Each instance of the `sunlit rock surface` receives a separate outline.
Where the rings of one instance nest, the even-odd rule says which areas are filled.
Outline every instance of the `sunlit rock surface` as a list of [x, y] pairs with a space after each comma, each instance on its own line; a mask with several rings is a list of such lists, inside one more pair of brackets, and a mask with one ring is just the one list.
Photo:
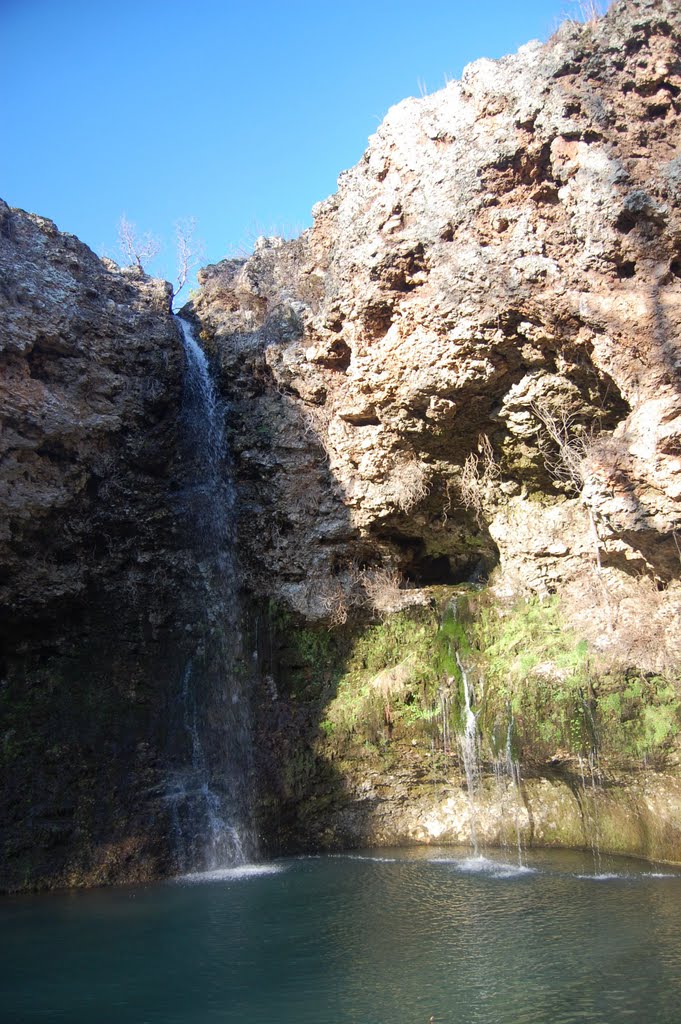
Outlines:
[[[621, 0], [599, 21], [585, 25], [566, 22], [546, 44], [533, 41], [502, 61], [479, 60], [439, 93], [405, 101], [390, 110], [358, 165], [340, 176], [337, 193], [314, 208], [314, 226], [297, 240], [260, 239], [252, 256], [205, 268], [192, 308], [206, 344], [219, 362], [229, 407], [240, 499], [239, 532], [246, 583], [255, 594], [273, 599], [308, 623], [337, 624], [376, 601], [376, 579], [413, 587], [488, 582], [501, 606], [523, 595], [559, 595], [564, 619], [588, 643], [596, 673], [607, 670], [662, 673], [677, 680], [680, 639], [681, 413], [681, 152], [679, 148], [681, 10], [673, 0]], [[274, 817], [285, 847], [302, 834], [321, 844], [427, 838], [426, 817], [452, 840], [466, 831], [445, 785], [440, 808], [421, 799], [425, 757], [411, 775], [406, 750], [396, 753], [404, 784], [395, 788], [385, 763], [355, 765], [356, 753], [333, 753], [299, 697], [278, 693], [272, 676], [263, 696], [263, 749], [273, 728], [277, 739], [264, 763], [290, 817]], [[680, 859], [676, 783], [653, 775], [626, 799], [617, 789], [602, 796], [604, 818], [632, 821], [619, 837], [622, 850]], [[588, 844], [569, 783], [530, 786], [537, 841], [560, 842], [550, 821], [565, 819], [564, 842]], [[324, 771], [315, 777], [306, 745], [324, 751], [346, 797], [329, 809]], [[671, 795], [656, 833], [642, 793], [649, 785]], [[364, 800], [367, 771], [378, 777]]]
[[[312, 618], [326, 616], [339, 590], [350, 597], [353, 563], [388, 562], [415, 583], [454, 582], [484, 576], [500, 561], [505, 581], [542, 594], [591, 571], [599, 553], [605, 578], [624, 589], [642, 573], [673, 587], [681, 566], [676, 542], [681, 488], [680, 300], [679, 8], [666, 0], [626, 0], [595, 25], [564, 24], [545, 46], [533, 41], [502, 61], [479, 60], [442, 91], [391, 108], [358, 166], [340, 176], [338, 192], [315, 208], [315, 226], [296, 240], [261, 239], [248, 261], [228, 261], [205, 269], [194, 311], [221, 364], [233, 401], [233, 424], [242, 480], [242, 535], [254, 584]], [[478, 504], [466, 506], [461, 471], [471, 456], [478, 460]], [[551, 425], [580, 456], [576, 474], [565, 470]]]

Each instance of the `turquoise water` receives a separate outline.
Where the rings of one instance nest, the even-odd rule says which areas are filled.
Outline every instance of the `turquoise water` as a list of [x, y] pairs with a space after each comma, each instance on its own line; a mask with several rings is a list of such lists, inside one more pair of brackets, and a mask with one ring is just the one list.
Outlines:
[[38, 1021], [79, 1024], [211, 1024], [222, 1021], [261, 1024], [429, 1024], [557, 1024], [678, 1023], [681, 1019], [681, 871], [621, 860], [603, 862], [597, 876], [591, 858], [576, 854], [537, 854], [522, 871], [498, 857], [474, 858], [455, 850], [426, 850], [290, 859], [253, 869], [237, 869], [205, 878], [118, 889], [6, 898], [0, 902], [2, 997], [0, 1019], [8, 1024]]

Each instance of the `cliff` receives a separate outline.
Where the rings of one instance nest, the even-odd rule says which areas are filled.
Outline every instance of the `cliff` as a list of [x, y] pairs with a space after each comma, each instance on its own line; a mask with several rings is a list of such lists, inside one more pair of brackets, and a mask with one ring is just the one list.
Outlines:
[[[679, 557], [673, 536], [679, 521], [679, 262], [681, 165], [678, 151], [679, 11], [673, 2], [624, 2], [593, 26], [565, 24], [547, 44], [530, 43], [508, 59], [476, 62], [440, 93], [401, 103], [389, 112], [359, 165], [340, 177], [338, 193], [316, 207], [314, 227], [293, 243], [262, 239], [251, 259], [206, 268], [194, 310], [220, 358], [224, 383], [235, 396], [235, 426], [244, 479], [243, 543], [248, 544], [256, 586], [277, 591], [304, 614], [324, 615], [319, 583], [332, 578], [347, 588], [347, 566], [355, 559], [389, 562], [413, 582], [459, 582], [498, 564], [536, 592], [550, 591], [595, 561], [588, 513], [596, 520], [601, 561], [612, 577], [651, 574], [665, 586], [678, 575]], [[580, 456], [574, 480], [556, 448], [555, 430]], [[478, 467], [468, 474], [480, 494], [465, 495], [460, 477], [471, 455]], [[495, 478], [495, 486], [485, 488], [485, 465]]]
[[[618, 701], [634, 677], [655, 691], [649, 701], [677, 723], [680, 622], [681, 398], [680, 386], [681, 156], [678, 148], [681, 77], [679, 7], [669, 0], [622, 0], [595, 24], [565, 23], [546, 44], [530, 43], [500, 61], [479, 60], [439, 93], [401, 103], [389, 112], [358, 165], [341, 176], [337, 193], [314, 208], [314, 226], [297, 240], [260, 239], [251, 258], [206, 267], [192, 310], [231, 398], [230, 419], [239, 491], [239, 534], [248, 585], [256, 595], [276, 600], [275, 615], [300, 623], [304, 641], [321, 636], [314, 622], [347, 632], [361, 618], [435, 600], [427, 587], [488, 584], [486, 599], [499, 622], [558, 601], [561, 615], [549, 623], [589, 657], [576, 675], [567, 720], [580, 718], [578, 693]], [[338, 662], [316, 669], [284, 639], [283, 663], [292, 665], [300, 692], [263, 696], [263, 720], [286, 720], [267, 770], [294, 818], [310, 791], [299, 777], [323, 773], [305, 826], [332, 842], [376, 838], [375, 814], [413, 799], [415, 788], [392, 792], [385, 762], [367, 763], [361, 743], [397, 751], [400, 728], [389, 699], [375, 709], [381, 728], [361, 727], [371, 674], [351, 685], [352, 643], [338, 640]], [[330, 770], [363, 821], [343, 831], [340, 797], [333, 818], [318, 809]], [[526, 672], [526, 692], [549, 683], [554, 703], [568, 671], [555, 651], [538, 673]], [[392, 695], [435, 715], [437, 687], [423, 697], [423, 668]], [[327, 712], [343, 695], [355, 700], [355, 722], [341, 743]], [[570, 741], [566, 724], [544, 751], [545, 763], [559, 764]], [[374, 665], [392, 671], [403, 654], [397, 647]], [[371, 786], [373, 811], [365, 799], [371, 772], [393, 796]], [[283, 745], [298, 752], [284, 770], [276, 762]], [[482, 648], [476, 652], [483, 676], [496, 670]], [[438, 683], [456, 690], [456, 665]], [[429, 771], [425, 753], [410, 776]], [[659, 734], [670, 740], [678, 724]]]
[[167, 815], [159, 801], [165, 712], [190, 639], [185, 632], [192, 600], [189, 541], [176, 495], [182, 476], [178, 413], [182, 383], [182, 350], [170, 311], [171, 286], [99, 259], [75, 237], [60, 233], [51, 221], [1, 205], [0, 210], [0, 407], [2, 411], [0, 517], [1, 667], [3, 886], [94, 882], [156, 875], [167, 860]]
[[[673, 0], [618, 0], [604, 19], [584, 26], [566, 22], [546, 44], [530, 43], [500, 61], [479, 60], [442, 91], [392, 108], [357, 166], [341, 176], [337, 193], [315, 208], [314, 226], [297, 240], [259, 239], [252, 257], [207, 266], [185, 315], [199, 331], [227, 408], [210, 391], [211, 435], [223, 448], [198, 457], [186, 417], [187, 380], [179, 332], [170, 312], [170, 286], [102, 259], [45, 219], [0, 205], [1, 408], [0, 575], [3, 887], [86, 884], [156, 877], [184, 866], [175, 849], [192, 788], [209, 815], [228, 758], [245, 764], [233, 801], [243, 802], [251, 781], [247, 713], [237, 730], [228, 706], [253, 703], [256, 813], [264, 851], [469, 839], [474, 805], [484, 841], [579, 845], [681, 861], [680, 705], [681, 576], [681, 212], [681, 13]], [[474, 716], [476, 800], [467, 794], [460, 736]], [[186, 763], [210, 761], [207, 788], [186, 774]]]

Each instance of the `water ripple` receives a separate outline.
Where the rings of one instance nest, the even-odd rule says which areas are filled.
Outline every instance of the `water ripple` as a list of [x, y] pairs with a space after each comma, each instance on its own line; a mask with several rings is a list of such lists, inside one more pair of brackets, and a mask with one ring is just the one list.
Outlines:
[[178, 877], [175, 881], [193, 884], [220, 881], [228, 881], [239, 880], [258, 876], [278, 874], [286, 870], [285, 864], [246, 864], [232, 867], [228, 867], [200, 872], [189, 873]]

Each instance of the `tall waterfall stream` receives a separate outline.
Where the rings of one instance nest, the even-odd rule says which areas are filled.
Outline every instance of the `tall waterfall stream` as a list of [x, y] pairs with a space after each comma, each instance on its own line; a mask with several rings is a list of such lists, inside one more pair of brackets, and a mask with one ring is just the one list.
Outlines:
[[234, 556], [234, 496], [224, 449], [224, 406], [214, 385], [205, 353], [197, 343], [190, 324], [177, 317], [185, 354], [185, 374], [182, 409], [188, 484], [182, 496], [182, 506], [193, 541], [197, 599], [196, 649], [183, 668], [171, 708], [168, 735], [168, 772], [166, 797], [171, 813], [175, 866], [178, 872], [211, 871], [244, 863], [255, 856], [256, 844], [251, 819], [250, 779], [251, 769], [250, 719], [240, 649], [238, 587]]

